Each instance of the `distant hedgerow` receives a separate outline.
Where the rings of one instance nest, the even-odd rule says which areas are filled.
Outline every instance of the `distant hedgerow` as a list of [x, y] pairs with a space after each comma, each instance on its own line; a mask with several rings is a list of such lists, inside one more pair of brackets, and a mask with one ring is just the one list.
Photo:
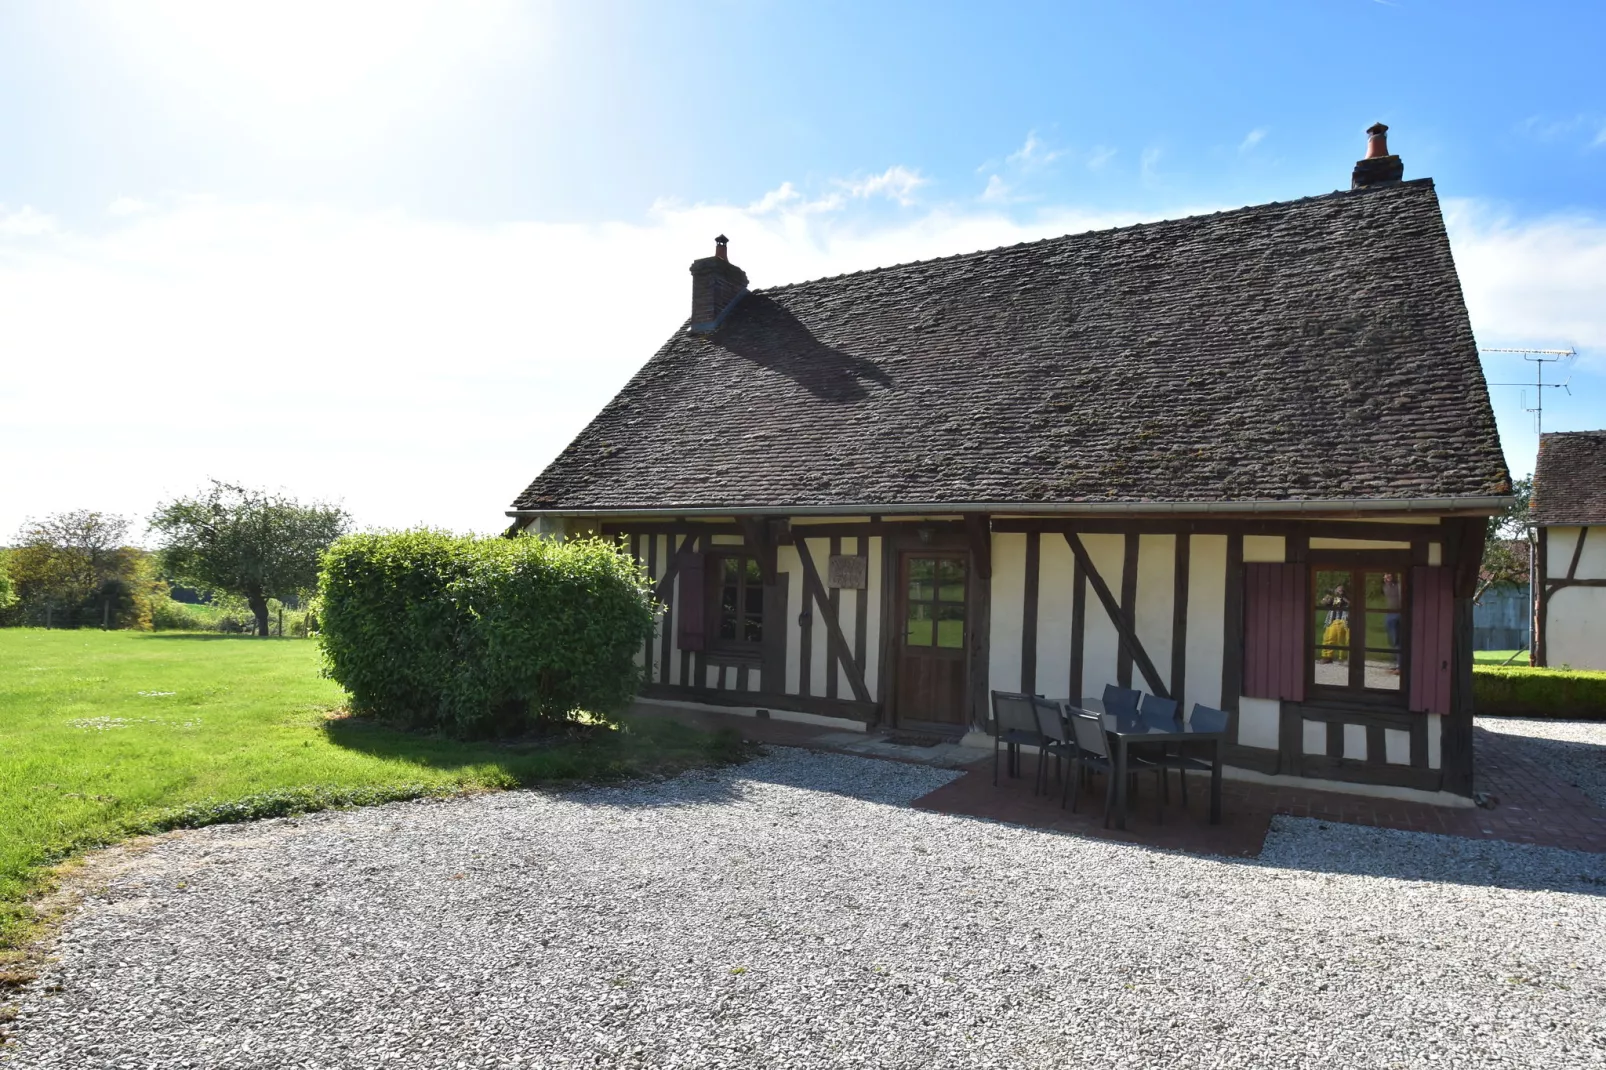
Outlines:
[[349, 535], [338, 540], [324, 556], [319, 591], [320, 636], [329, 675], [349, 692], [354, 712], [461, 736], [517, 735], [541, 722], [567, 719], [579, 710], [611, 720], [637, 693], [642, 675], [634, 657], [653, 633], [655, 611], [647, 581], [634, 560], [603, 540], [552, 541], [530, 537], [480, 539], [427, 530]]

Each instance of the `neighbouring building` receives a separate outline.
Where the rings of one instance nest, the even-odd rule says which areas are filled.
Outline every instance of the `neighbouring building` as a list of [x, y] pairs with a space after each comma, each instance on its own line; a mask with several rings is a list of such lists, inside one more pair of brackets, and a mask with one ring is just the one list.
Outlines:
[[1348, 191], [1189, 218], [1081, 234], [752, 291], [720, 236], [713, 256], [693, 262], [690, 318], [512, 505], [515, 528], [558, 537], [588, 532], [619, 540], [641, 561], [666, 609], [658, 636], [642, 651], [647, 699], [931, 733], [986, 731], [990, 689], [1080, 697], [1116, 683], [1228, 710], [1234, 727], [1228, 762], [1251, 772], [1470, 795], [1472, 788], [1472, 608], [1487, 517], [1510, 503], [1509, 479], [1433, 182], [1405, 181], [1377, 126]]
[[1546, 433], [1541, 436], [1533, 480], [1532, 517], [1536, 530], [1533, 664], [1544, 666], [1606, 670], [1606, 430], [1581, 432]]

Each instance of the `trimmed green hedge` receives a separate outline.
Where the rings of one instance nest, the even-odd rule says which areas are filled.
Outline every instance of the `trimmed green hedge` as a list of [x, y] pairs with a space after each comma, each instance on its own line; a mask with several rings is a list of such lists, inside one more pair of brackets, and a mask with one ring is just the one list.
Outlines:
[[354, 711], [407, 725], [467, 737], [519, 735], [543, 723], [567, 719], [580, 711], [612, 721], [638, 692], [642, 673], [634, 657], [654, 630], [655, 611], [649, 586], [637, 562], [602, 540], [551, 541], [532, 537], [479, 539], [435, 531], [354, 534], [341, 538], [325, 553], [320, 581], [320, 633], [328, 674], [348, 691]]
[[1477, 714], [1497, 714], [1578, 719], [1606, 719], [1606, 672], [1519, 666], [1502, 667], [1474, 666], [1474, 709]]

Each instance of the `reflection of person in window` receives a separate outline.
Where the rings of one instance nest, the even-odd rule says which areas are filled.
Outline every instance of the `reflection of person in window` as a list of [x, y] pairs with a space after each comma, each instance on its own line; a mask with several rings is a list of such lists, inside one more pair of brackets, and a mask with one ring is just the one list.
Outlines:
[[[1400, 577], [1393, 573], [1385, 573], [1382, 578], [1383, 604], [1385, 611], [1385, 624], [1390, 649], [1397, 652], [1400, 648], [1400, 618], [1401, 594]], [[1397, 659], [1389, 671], [1397, 674], [1399, 671]]]
[[1349, 609], [1345, 586], [1341, 583], [1334, 586], [1321, 600], [1320, 605], [1328, 609], [1325, 618], [1320, 661], [1330, 663], [1336, 660], [1347, 661], [1350, 638], [1348, 621]]

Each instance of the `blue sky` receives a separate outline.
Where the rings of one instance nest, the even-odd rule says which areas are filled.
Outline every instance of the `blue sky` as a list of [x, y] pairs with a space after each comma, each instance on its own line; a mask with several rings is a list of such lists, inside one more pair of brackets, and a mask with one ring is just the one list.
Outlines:
[[[153, 1], [0, 3], [0, 349], [12, 371], [0, 379], [0, 454], [8, 463], [0, 532], [27, 515], [84, 505], [137, 513], [212, 474], [345, 500], [364, 523], [494, 528], [507, 502], [644, 360], [684, 313], [687, 263], [722, 229], [757, 286], [1106, 225], [1320, 193], [1345, 186], [1370, 122], [1385, 121], [1409, 176], [1437, 179], [1480, 345], [1578, 348], [1569, 395], [1547, 392], [1547, 428], [1606, 427], [1606, 5], [1349, 0], [1266, 3], [482, 3], [478, 4]], [[1494, 398], [1513, 470], [1531, 468], [1533, 431], [1518, 388], [1496, 388]], [[1492, 381], [1528, 377], [1520, 358], [1488, 358]]]

